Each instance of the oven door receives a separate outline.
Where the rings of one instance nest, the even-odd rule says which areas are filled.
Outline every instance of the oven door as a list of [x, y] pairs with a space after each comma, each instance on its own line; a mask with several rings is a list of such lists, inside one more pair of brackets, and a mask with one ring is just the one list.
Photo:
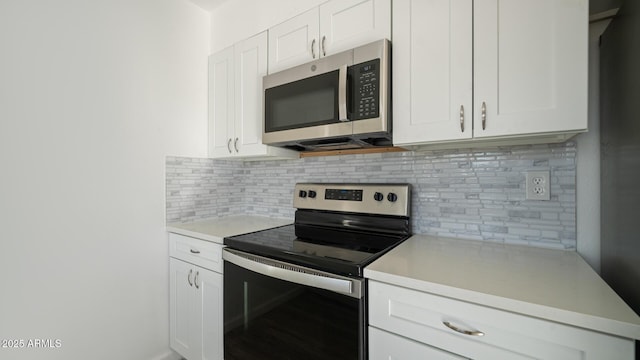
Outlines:
[[223, 253], [224, 265], [224, 360], [327, 360], [366, 360], [366, 317], [363, 280], [334, 275], [226, 248]]

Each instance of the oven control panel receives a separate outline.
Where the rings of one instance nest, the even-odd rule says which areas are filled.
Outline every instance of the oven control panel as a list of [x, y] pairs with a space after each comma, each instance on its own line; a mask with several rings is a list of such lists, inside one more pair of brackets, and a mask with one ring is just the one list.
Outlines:
[[363, 190], [346, 189], [333, 189], [327, 188], [329, 189], [325, 189], [324, 199], [329, 200], [336, 200], [357, 201], [362, 201]]
[[386, 215], [408, 216], [410, 209], [410, 184], [372, 184], [298, 183], [295, 188], [293, 203], [294, 207], [300, 209], [328, 210], [333, 211], [364, 213]]

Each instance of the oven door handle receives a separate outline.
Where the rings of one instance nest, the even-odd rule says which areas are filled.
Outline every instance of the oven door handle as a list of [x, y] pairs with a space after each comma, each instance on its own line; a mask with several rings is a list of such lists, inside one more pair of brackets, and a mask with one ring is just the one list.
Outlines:
[[233, 249], [225, 248], [223, 251], [223, 259], [240, 267], [266, 276], [302, 285], [323, 289], [356, 298], [361, 298], [363, 294], [362, 288], [363, 284], [363, 280], [346, 277], [316, 270], [305, 267], [263, 257], [247, 253]]

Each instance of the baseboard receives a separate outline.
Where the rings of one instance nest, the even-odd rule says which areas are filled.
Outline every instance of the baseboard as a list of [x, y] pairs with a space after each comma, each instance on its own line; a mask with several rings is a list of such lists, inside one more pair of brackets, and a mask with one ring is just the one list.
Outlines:
[[166, 352], [151, 359], [149, 360], [178, 360], [183, 359], [180, 355], [173, 351], [169, 349]]

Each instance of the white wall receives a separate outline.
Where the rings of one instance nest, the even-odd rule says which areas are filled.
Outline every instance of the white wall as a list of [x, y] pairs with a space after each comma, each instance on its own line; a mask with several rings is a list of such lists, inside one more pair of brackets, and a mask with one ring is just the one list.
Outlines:
[[576, 161], [577, 170], [576, 174], [577, 218], [577, 251], [591, 266], [598, 274], [601, 268], [600, 253], [600, 239], [601, 235], [600, 220], [600, 138], [599, 102], [600, 96], [599, 88], [600, 84], [599, 79], [600, 74], [599, 67], [599, 38], [610, 22], [610, 19], [589, 24], [589, 118], [588, 125], [589, 131], [576, 137], [577, 152]]
[[186, 0], [119, 0], [99, 1], [77, 0], [1, 0], [0, 5], [0, 237], [0, 339], [59, 339], [61, 348], [0, 349], [1, 359], [160, 359], [171, 355], [168, 346], [168, 248], [164, 227], [165, 155], [206, 156], [207, 58], [210, 43], [209, 14]]
[[239, 41], [250, 37], [271, 27], [308, 10], [326, 1], [327, 0], [298, 0], [294, 1], [288, 0], [236, 0], [225, 2], [213, 11], [211, 17], [211, 47], [213, 54]]

